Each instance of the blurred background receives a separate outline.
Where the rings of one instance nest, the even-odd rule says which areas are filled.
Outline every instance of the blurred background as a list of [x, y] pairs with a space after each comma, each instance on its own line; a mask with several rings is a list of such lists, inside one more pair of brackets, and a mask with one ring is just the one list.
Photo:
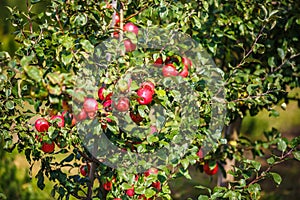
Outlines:
[[[42, 192], [36, 185], [36, 181], [35, 176], [40, 163], [36, 163], [32, 171], [32, 175], [30, 172], [30, 166], [26, 160], [24, 155], [16, 152], [8, 153], [3, 151], [1, 141], [0, 142], [0, 200], [2, 199], [1, 194], [3, 193], [10, 199], [44, 199], [52, 199], [50, 195], [53, 183], [46, 181], [46, 187]], [[286, 138], [291, 138], [300, 135], [300, 111], [299, 107], [300, 102], [295, 101], [291, 101], [287, 106], [286, 110], [281, 109], [280, 104], [275, 108], [280, 115], [276, 118], [270, 117], [267, 111], [263, 111], [254, 117], [246, 116], [243, 120], [241, 134], [248, 137], [252, 140], [258, 139], [262, 139], [263, 132], [269, 130], [273, 127], [277, 128]], [[283, 180], [278, 188], [271, 180], [265, 180], [262, 185], [263, 195], [263, 199], [274, 200], [298, 200], [300, 195], [300, 173], [299, 162], [292, 160], [274, 168], [275, 171], [282, 175]], [[216, 177], [210, 177], [197, 171], [195, 167], [191, 167], [191, 174], [192, 180], [181, 177], [171, 182], [170, 186], [173, 191], [173, 199], [180, 200], [190, 198], [195, 199], [204, 192], [194, 187], [200, 184], [213, 187], [216, 183]], [[8, 51], [12, 56], [18, 47], [18, 45], [14, 40], [14, 29], [9, 20], [9, 11], [5, 6], [16, 7], [22, 10], [26, 9], [25, 1], [15, 0], [0, 0], [0, 51]], [[34, 8], [40, 12], [46, 8], [49, 1], [45, 1]], [[290, 96], [294, 96], [300, 93], [300, 89], [296, 89], [291, 92]]]

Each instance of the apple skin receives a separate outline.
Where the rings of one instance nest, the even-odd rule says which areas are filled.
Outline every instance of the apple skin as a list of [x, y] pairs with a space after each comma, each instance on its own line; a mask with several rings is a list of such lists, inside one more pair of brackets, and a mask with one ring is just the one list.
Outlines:
[[153, 91], [147, 88], [140, 88], [139, 90], [138, 88], [137, 94], [140, 98], [137, 99], [138, 102], [142, 105], [147, 105], [151, 103], [152, 101], [152, 99]]
[[201, 148], [200, 148], [197, 153], [196, 155], [201, 159], [204, 158], [203, 152]]
[[129, 22], [125, 24], [123, 30], [126, 32], [131, 32], [135, 34], [136, 35], [138, 35], [139, 28], [131, 22]]
[[159, 192], [161, 189], [161, 185], [160, 181], [157, 181], [152, 183], [152, 187], [156, 188]]
[[77, 121], [82, 121], [86, 119], [87, 118], [87, 114], [85, 110], [83, 109], [79, 112], [81, 113], [78, 113], [75, 117]]
[[119, 24], [120, 22], [120, 17], [118, 13], [116, 13], [115, 16], [115, 25]]
[[118, 102], [115, 106], [116, 109], [121, 112], [125, 112], [129, 110], [129, 107], [130, 103], [128, 98], [126, 97], [121, 97], [118, 101]]
[[65, 121], [63, 116], [57, 115], [55, 115], [51, 117], [51, 120], [56, 121], [55, 123], [56, 123], [59, 128], [60, 126], [60, 128], [65, 126]]
[[103, 184], [103, 188], [107, 191], [110, 191], [112, 188], [112, 182], [110, 181], [108, 181]]
[[40, 118], [36, 120], [35, 123], [35, 127], [38, 132], [47, 132], [50, 126], [49, 122], [44, 118]]
[[192, 66], [192, 63], [190, 59], [186, 57], [182, 57], [182, 63], [185, 64], [183, 65], [187, 67], [187, 68]]
[[136, 45], [133, 43], [132, 42], [130, 39], [125, 39], [127, 40], [124, 40], [125, 51], [128, 52], [134, 51], [136, 49]]
[[179, 76], [182, 76], [183, 78], [187, 77], [189, 73], [187, 65], [186, 67], [185, 65], [183, 69], [179, 74]]
[[150, 168], [146, 171], [144, 172], [144, 176], [147, 177], [151, 175], [152, 174], [158, 174], [158, 169], [151, 167], [153, 168]]
[[82, 165], [80, 168], [80, 172], [82, 176], [88, 176], [90, 169], [90, 164], [86, 164], [88, 165]]
[[151, 90], [153, 95], [155, 92], [155, 86], [152, 82], [148, 81], [147, 82], [143, 82], [141, 86], [141, 88], [146, 88]]
[[154, 66], [158, 67], [162, 66], [163, 62], [163, 59], [160, 57], [156, 59], [154, 63]]
[[130, 116], [130, 117], [134, 123], [135, 122], [137, 124], [138, 124], [143, 121], [143, 119], [138, 112], [136, 113], [135, 113], [132, 111], [131, 110], [129, 114]]
[[93, 98], [85, 98], [83, 105], [83, 108], [87, 113], [92, 112], [96, 112], [98, 109], [98, 102]]
[[210, 163], [206, 162], [203, 167], [204, 172], [209, 175], [215, 175], [218, 171], [218, 164], [216, 163], [213, 169], [210, 169], [209, 164]]
[[129, 197], [133, 197], [135, 193], [134, 188], [133, 186], [132, 188], [131, 188], [127, 190], [126, 189], [126, 193]]
[[54, 152], [55, 147], [55, 143], [52, 141], [50, 144], [46, 142], [43, 142], [42, 145], [41, 150], [46, 153], [50, 153]]
[[112, 111], [112, 106], [111, 108], [112, 102], [112, 100], [110, 99], [108, 100], [106, 100], [103, 104], [104, 109], [108, 112]]
[[162, 69], [162, 73], [164, 77], [177, 76], [178, 74], [178, 72], [174, 65], [170, 63], [171, 64], [164, 65]]
[[110, 100], [112, 95], [112, 93], [110, 93], [105, 96], [104, 97], [104, 93], [106, 89], [105, 87], [100, 87], [102, 88], [99, 88], [98, 92], [98, 96], [101, 101], [108, 100]]

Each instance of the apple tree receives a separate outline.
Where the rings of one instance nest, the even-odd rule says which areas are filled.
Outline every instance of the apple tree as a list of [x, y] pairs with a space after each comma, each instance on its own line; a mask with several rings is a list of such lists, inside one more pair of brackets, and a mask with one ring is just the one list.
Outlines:
[[[59, 199], [68, 199], [72, 196], [79, 199], [173, 199], [168, 182], [182, 175], [191, 180], [189, 170], [191, 165], [210, 176], [219, 176], [218, 186], [211, 188], [198, 185], [203, 193], [198, 199], [259, 199], [261, 190], [260, 181], [271, 177], [277, 185], [282, 181], [280, 175], [272, 171], [272, 167], [290, 159], [300, 159], [299, 146], [299, 137], [287, 141], [276, 129], [265, 132], [262, 140], [254, 141], [238, 136], [242, 119], [246, 114], [255, 115], [265, 108], [275, 117], [278, 113], [272, 107], [280, 102], [283, 107], [290, 101], [289, 90], [299, 86], [299, 48], [300, 4], [293, 0], [275, 1], [225, 1], [221, 0], [173, 1], [162, 0], [138, 1], [124, 0], [98, 1], [56, 0], [51, 2], [45, 11], [34, 13], [31, 9], [39, 4], [39, 0], [26, 0], [26, 12], [10, 7], [11, 16], [10, 20], [15, 29], [15, 38], [20, 46], [13, 57], [4, 51], [0, 53], [1, 74], [0, 80], [1, 116], [0, 130], [5, 150], [10, 151], [16, 148], [20, 153], [24, 153], [31, 167], [40, 162], [40, 168], [34, 176], [38, 179], [38, 187], [43, 190], [47, 180], [55, 183], [50, 195]], [[268, 151], [267, 168], [255, 159], [265, 156]], [[246, 156], [245, 152], [252, 152], [252, 157]]]

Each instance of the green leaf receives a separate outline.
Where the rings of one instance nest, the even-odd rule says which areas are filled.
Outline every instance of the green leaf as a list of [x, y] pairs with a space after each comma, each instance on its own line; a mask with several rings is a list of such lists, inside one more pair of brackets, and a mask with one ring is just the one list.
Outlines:
[[280, 139], [282, 138], [278, 139], [277, 146], [278, 144], [278, 150], [282, 151], [283, 152], [286, 150], [287, 146], [286, 142], [282, 139]]
[[24, 65], [24, 70], [29, 77], [37, 82], [40, 82], [42, 80], [43, 74], [42, 70], [35, 66], [29, 66], [31, 65], [27, 66], [29, 65], [25, 66]]
[[281, 176], [277, 173], [273, 172], [270, 172], [271, 176], [272, 175], [274, 181], [278, 186], [280, 184], [282, 180]]
[[156, 191], [154, 189], [150, 188], [148, 188], [147, 190], [146, 188], [145, 195], [147, 198], [150, 198], [156, 194]]
[[283, 49], [279, 48], [277, 48], [278, 55], [279, 55], [282, 60], [284, 60], [285, 56], [285, 53]]
[[275, 159], [272, 157], [271, 157], [267, 159], [267, 163], [271, 165], [275, 162]]
[[42, 0], [31, 0], [31, 2], [30, 0], [31, 4], [35, 4], [40, 2]]
[[85, 40], [81, 40], [80, 43], [81, 44], [83, 49], [87, 52], [92, 53], [94, 52], [94, 47], [90, 42], [89, 40], [83, 39]]
[[300, 152], [299, 151], [296, 151], [292, 152], [292, 153], [295, 159], [298, 159], [296, 160], [300, 161]]
[[209, 197], [205, 195], [200, 195], [198, 198], [198, 200], [209, 200]]
[[123, 183], [121, 186], [122, 189], [125, 190], [133, 188], [131, 187], [133, 186], [127, 183]]
[[66, 55], [68, 54], [62, 54], [62, 58], [61, 58], [64, 65], [67, 65], [71, 63], [73, 56], [71, 53], [70, 54]]

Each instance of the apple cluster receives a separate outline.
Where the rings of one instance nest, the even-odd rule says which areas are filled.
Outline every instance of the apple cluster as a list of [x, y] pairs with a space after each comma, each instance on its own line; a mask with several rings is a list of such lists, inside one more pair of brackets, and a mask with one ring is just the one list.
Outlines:
[[[134, 33], [137, 37], [138, 35], [139, 29], [134, 23], [130, 22], [129, 22], [125, 24], [123, 28], [124, 33], [128, 32], [130, 33]], [[125, 51], [128, 52], [134, 51], [136, 48], [136, 44], [135, 44], [129, 39], [125, 39], [124, 42]], [[113, 34], [115, 38], [119, 38], [119, 33], [117, 29], [119, 29], [120, 17], [118, 13], [116, 13], [115, 16], [115, 22], [114, 27], [115, 30]]]
[[[193, 67], [192, 66], [192, 63], [190, 59], [186, 57], [179, 57], [171, 56], [173, 57], [168, 56], [165, 60], [165, 61], [160, 57], [155, 60], [154, 65], [154, 66], [158, 67], [162, 67], [162, 74], [164, 77], [179, 76], [186, 78], [189, 74], [189, 68]], [[181, 64], [180, 61], [179, 61], [181, 58]], [[183, 67], [180, 66], [184, 65], [183, 66]]]

